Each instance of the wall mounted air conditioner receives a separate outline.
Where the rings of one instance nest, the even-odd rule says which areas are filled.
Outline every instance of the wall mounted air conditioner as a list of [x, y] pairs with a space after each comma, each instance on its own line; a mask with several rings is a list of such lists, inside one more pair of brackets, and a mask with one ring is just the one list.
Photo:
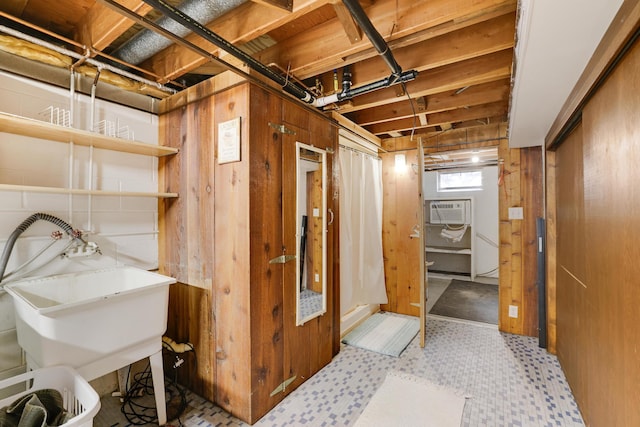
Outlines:
[[471, 224], [471, 200], [447, 200], [445, 201], [430, 201], [430, 224]]

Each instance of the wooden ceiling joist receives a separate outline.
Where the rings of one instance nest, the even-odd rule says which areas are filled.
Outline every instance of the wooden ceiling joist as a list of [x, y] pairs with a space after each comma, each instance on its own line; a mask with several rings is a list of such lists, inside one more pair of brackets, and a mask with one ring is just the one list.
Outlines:
[[[96, 50], [101, 51], [108, 47], [109, 45], [134, 25], [134, 22], [115, 11], [105, 6], [98, 0], [94, 6], [90, 8], [80, 21], [76, 29], [76, 38], [84, 45], [88, 47], [92, 47]], [[120, 4], [142, 16], [146, 15], [153, 8], [140, 0], [121, 0]]]
[[29, 0], [6, 0], [4, 7], [5, 12], [15, 16], [21, 16]]
[[[432, 27], [459, 20], [464, 22], [466, 18], [483, 13], [486, 9], [516, 3], [511, 0], [502, 1], [492, 0], [459, 0], [457, 7], [451, 7], [451, 0], [435, 0], [417, 3], [411, 0], [379, 0], [365, 10], [375, 27], [386, 40], [393, 40]], [[290, 69], [298, 78], [305, 79], [329, 71], [321, 64], [344, 62], [344, 58], [370, 48], [371, 44], [368, 39], [356, 44], [351, 44], [344, 33], [341, 22], [337, 19], [308, 30], [291, 39], [279, 41], [278, 45], [261, 53], [256, 57], [263, 63], [291, 64]], [[315, 46], [311, 50], [308, 46]]]
[[450, 151], [454, 147], [474, 147], [494, 146], [498, 145], [500, 140], [507, 137], [507, 128], [506, 123], [491, 123], [493, 124], [482, 125], [478, 124], [464, 129], [453, 129], [446, 131], [441, 131], [417, 132], [413, 137], [407, 136], [392, 138], [387, 138], [382, 140], [382, 148], [388, 151], [395, 151], [415, 148], [417, 139], [421, 141], [426, 154], [445, 151]]
[[[508, 14], [428, 40], [409, 46], [394, 50], [394, 57], [404, 70], [415, 70], [420, 72], [507, 49], [514, 46], [515, 19], [513, 14]], [[352, 65], [353, 85], [358, 86], [379, 80], [389, 75], [389, 69], [379, 55]]]
[[275, 7], [281, 9], [291, 12], [293, 7], [293, 0], [253, 0], [251, 1], [269, 6]]
[[[406, 84], [409, 94], [415, 98], [458, 89], [467, 86], [471, 86], [511, 77], [512, 49], [502, 51], [423, 72], [418, 75], [417, 79]], [[366, 94], [352, 99], [350, 104], [341, 109], [341, 113], [351, 112], [393, 103], [398, 101], [395, 89], [391, 87]]]
[[[472, 86], [459, 94], [454, 93], [457, 91], [450, 91], [434, 94], [426, 97], [426, 106], [424, 110], [420, 111], [417, 101], [414, 106], [417, 112], [431, 114], [444, 111], [490, 103], [508, 99], [510, 79], [502, 79], [496, 81]], [[414, 114], [410, 104], [405, 100], [369, 109], [358, 111], [347, 115], [347, 117], [363, 126], [410, 117]]]
[[362, 39], [362, 31], [356, 23], [348, 10], [341, 0], [334, 0], [332, 4], [338, 19], [341, 23], [345, 33], [349, 39], [352, 44], [359, 43]]
[[[508, 106], [508, 102], [504, 101], [472, 107], [468, 109], [459, 109], [428, 115], [428, 127], [432, 127], [469, 120], [480, 119], [502, 115], [506, 115]], [[393, 121], [380, 123], [364, 127], [370, 132], [376, 135], [387, 134], [392, 131], [408, 131], [423, 128], [418, 120], [414, 120], [412, 117]]]

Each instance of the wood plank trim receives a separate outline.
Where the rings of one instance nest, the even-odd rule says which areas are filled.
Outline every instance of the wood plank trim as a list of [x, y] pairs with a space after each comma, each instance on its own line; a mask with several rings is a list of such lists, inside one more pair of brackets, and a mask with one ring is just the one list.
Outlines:
[[100, 190], [78, 189], [55, 187], [37, 186], [0, 184], [0, 191], [13, 191], [17, 192], [21, 191], [39, 193], [62, 194], [87, 195], [108, 196], [139, 197], [177, 198], [179, 193], [173, 193], [137, 192], [116, 191]]
[[336, 121], [340, 128], [342, 128], [358, 136], [363, 138], [379, 147], [381, 146], [381, 139], [366, 130], [337, 112], [332, 112], [331, 117]]
[[546, 219], [546, 282], [547, 326], [547, 349], [552, 355], [557, 353], [557, 257], [557, 203], [556, 199], [557, 195], [556, 170], [556, 152], [546, 151], [545, 175], [546, 183], [545, 187], [546, 207], [545, 215]]
[[59, 142], [67, 143], [72, 142], [79, 145], [130, 153], [157, 156], [173, 155], [179, 152], [177, 148], [156, 145], [116, 138], [88, 131], [56, 125], [42, 121], [0, 112], [0, 132], [4, 132], [31, 137]]

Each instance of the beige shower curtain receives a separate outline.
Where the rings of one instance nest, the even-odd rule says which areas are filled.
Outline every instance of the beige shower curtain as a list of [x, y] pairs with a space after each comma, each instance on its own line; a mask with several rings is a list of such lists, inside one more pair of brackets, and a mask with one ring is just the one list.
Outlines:
[[340, 275], [341, 317], [358, 305], [373, 304], [384, 304], [388, 302], [385, 287], [382, 245], [382, 181], [381, 160], [370, 155], [341, 147], [339, 152], [340, 174]]

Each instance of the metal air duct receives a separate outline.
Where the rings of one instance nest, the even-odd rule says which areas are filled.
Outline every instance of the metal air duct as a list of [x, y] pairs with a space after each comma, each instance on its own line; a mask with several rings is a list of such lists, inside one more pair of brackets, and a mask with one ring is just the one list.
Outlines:
[[[164, 49], [171, 45], [172, 41], [153, 31], [145, 29], [140, 32], [112, 53], [113, 56], [122, 60], [128, 63], [137, 65]], [[227, 12], [239, 6], [248, 0], [219, 0], [215, 1], [205, 0], [186, 0], [178, 6], [179, 10], [201, 23], [207, 24]], [[157, 19], [156, 24], [178, 36], [183, 37], [192, 31], [176, 21], [167, 17]]]
[[244, 62], [252, 69], [266, 77], [281, 85], [283, 89], [288, 93], [307, 103], [312, 103], [315, 98], [311, 92], [277, 73], [236, 47], [232, 44], [207, 28], [190, 16], [184, 13], [162, 0], [142, 0], [173, 20], [197, 34], [228, 53]]

